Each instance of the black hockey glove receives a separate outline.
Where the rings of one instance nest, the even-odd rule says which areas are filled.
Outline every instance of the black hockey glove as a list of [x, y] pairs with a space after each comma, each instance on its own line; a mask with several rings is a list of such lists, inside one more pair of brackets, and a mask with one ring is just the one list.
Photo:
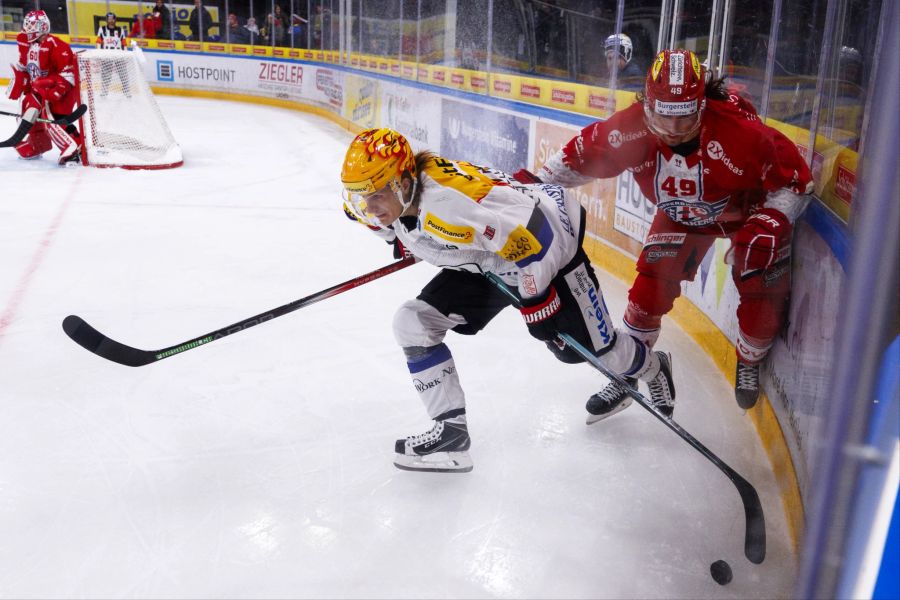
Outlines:
[[526, 169], [521, 169], [514, 174], [513, 173], [513, 178], [519, 182], [525, 184], [536, 184], [543, 183], [541, 179]]
[[520, 309], [530, 334], [538, 340], [547, 341], [555, 341], [557, 332], [562, 330], [563, 322], [561, 308], [561, 300], [552, 284], [542, 297], [530, 300], [527, 304], [524, 300]]

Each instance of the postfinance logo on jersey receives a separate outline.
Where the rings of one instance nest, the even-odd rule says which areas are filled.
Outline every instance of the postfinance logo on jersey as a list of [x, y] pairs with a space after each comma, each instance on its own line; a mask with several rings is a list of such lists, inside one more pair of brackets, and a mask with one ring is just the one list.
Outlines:
[[475, 233], [474, 229], [470, 227], [453, 225], [446, 222], [440, 219], [429, 212], [425, 216], [423, 220], [423, 230], [431, 233], [436, 236], [445, 240], [457, 243], [469, 244], [473, 242]]

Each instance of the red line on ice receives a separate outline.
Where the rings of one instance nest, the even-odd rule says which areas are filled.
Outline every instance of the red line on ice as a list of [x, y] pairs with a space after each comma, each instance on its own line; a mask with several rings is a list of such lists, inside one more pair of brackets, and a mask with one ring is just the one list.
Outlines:
[[0, 341], [4, 336], [6, 329], [13, 321], [23, 298], [30, 285], [32, 278], [39, 268], [52, 244], [63, 217], [73, 197], [77, 186], [73, 184], [70, 188], [69, 193], [59, 208], [51, 223], [45, 231], [43, 237], [31, 258], [30, 263], [20, 278], [9, 301], [0, 316]]

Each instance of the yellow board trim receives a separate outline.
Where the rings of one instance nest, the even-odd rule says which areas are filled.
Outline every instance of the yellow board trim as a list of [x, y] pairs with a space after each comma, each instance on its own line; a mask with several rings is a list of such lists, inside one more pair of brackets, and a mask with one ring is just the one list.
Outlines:
[[[768, 455], [776, 481], [794, 548], [798, 553], [804, 528], [805, 516], [796, 473], [791, 455], [780, 424], [767, 396], [762, 392], [760, 399], [754, 408], [747, 412]], [[734, 385], [736, 361], [734, 346], [712, 321], [695, 305], [683, 297], [679, 297], [668, 316], [678, 323], [711, 358], [729, 382]], [[630, 285], [636, 275], [635, 260], [599, 242], [593, 243], [588, 242], [586, 246], [587, 254], [594, 264]]]

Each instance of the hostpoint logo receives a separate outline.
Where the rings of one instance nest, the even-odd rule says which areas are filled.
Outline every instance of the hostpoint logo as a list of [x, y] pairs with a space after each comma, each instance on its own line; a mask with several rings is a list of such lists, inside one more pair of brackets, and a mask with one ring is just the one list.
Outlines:
[[174, 74], [173, 61], [161, 60], [156, 61], [157, 69], [157, 79], [160, 81], [174, 81]]

